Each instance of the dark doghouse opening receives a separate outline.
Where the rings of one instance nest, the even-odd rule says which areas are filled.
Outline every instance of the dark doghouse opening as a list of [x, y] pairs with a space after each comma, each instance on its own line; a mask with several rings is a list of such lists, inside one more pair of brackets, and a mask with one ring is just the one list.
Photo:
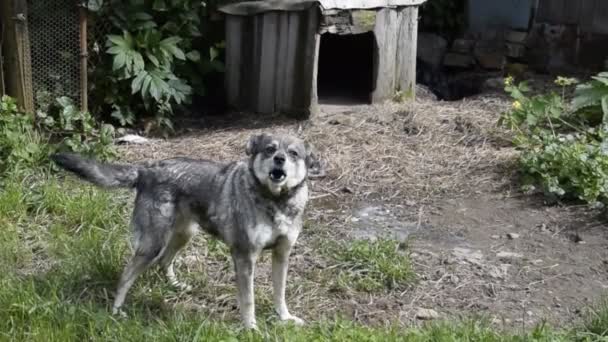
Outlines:
[[373, 32], [343, 35], [324, 33], [321, 37], [318, 64], [317, 89], [320, 102], [353, 102], [366, 103], [370, 102], [373, 89], [374, 49], [376, 49]]

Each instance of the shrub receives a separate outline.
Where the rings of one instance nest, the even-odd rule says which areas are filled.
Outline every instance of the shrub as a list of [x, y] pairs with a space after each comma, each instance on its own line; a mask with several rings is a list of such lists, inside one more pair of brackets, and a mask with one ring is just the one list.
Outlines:
[[42, 166], [47, 160], [48, 154], [58, 150], [76, 152], [102, 159], [108, 159], [114, 157], [113, 139], [114, 129], [109, 125], [98, 125], [88, 113], [82, 113], [65, 97], [57, 99], [56, 104], [48, 106], [49, 112], [38, 111], [36, 116], [25, 114], [19, 111], [15, 100], [5, 95], [0, 102], [0, 174]]
[[153, 1], [135, 0], [124, 1], [118, 0], [89, 0], [88, 8], [97, 13], [100, 19], [108, 18], [112, 25], [112, 34], [107, 36], [105, 55], [102, 56], [102, 63], [94, 73], [96, 101], [101, 110], [111, 112], [111, 117], [121, 125], [133, 125], [137, 119], [152, 117], [146, 126], [146, 131], [160, 131], [166, 135], [173, 131], [172, 117], [176, 109], [185, 104], [190, 103], [193, 93], [204, 95], [204, 74], [215, 71], [222, 71], [223, 65], [217, 61], [219, 45], [204, 40], [202, 30], [205, 11], [205, 2], [192, 0]]
[[501, 116], [500, 122], [515, 132], [513, 142], [521, 152], [519, 160], [525, 189], [532, 190], [539, 186], [548, 197], [580, 200], [595, 205], [608, 205], [608, 127], [606, 119], [608, 111], [602, 112], [601, 108], [605, 107], [604, 102], [608, 105], [608, 80], [606, 73], [601, 73], [590, 82], [577, 86], [573, 100], [568, 102], [564, 96], [566, 87], [576, 84], [576, 80], [560, 77], [555, 82], [562, 87], [562, 94], [553, 93], [531, 96], [526, 95], [529, 90], [525, 83], [514, 85], [509, 77], [505, 82], [505, 89], [514, 100], [512, 108]]

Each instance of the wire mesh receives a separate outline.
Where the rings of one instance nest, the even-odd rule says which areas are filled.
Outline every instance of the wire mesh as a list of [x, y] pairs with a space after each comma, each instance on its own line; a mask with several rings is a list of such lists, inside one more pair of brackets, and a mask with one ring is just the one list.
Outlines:
[[28, 0], [28, 24], [31, 52], [32, 78], [35, 106], [39, 108], [49, 104], [56, 98], [62, 96], [70, 97], [76, 104], [80, 104], [82, 99], [80, 88], [80, 59], [79, 32], [79, 13], [78, 2], [74, 0]]

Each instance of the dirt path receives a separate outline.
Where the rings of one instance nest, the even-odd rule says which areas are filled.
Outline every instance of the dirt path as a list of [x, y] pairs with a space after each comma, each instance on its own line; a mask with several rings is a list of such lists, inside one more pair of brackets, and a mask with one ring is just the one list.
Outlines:
[[[455, 103], [443, 103], [424, 99], [413, 108], [390, 104], [382, 106], [328, 106], [323, 114], [310, 124], [252, 116], [244, 122], [230, 119], [172, 140], [123, 147], [125, 158], [130, 160], [155, 159], [178, 155], [229, 160], [241, 157], [245, 138], [254, 132], [284, 130], [299, 133], [316, 144], [328, 165], [328, 178], [314, 181], [308, 228], [294, 253], [289, 299], [294, 310], [310, 320], [339, 313], [365, 323], [402, 322], [406, 324], [419, 323], [416, 314], [420, 309], [431, 309], [447, 319], [480, 315], [488, 317], [498, 326], [526, 328], [545, 320], [553, 324], [568, 324], [577, 319], [585, 308], [601, 296], [608, 284], [608, 235], [597, 213], [583, 207], [545, 206], [540, 197], [520, 195], [514, 182], [513, 160], [517, 156], [494, 126], [498, 115], [509, 104], [498, 97], [481, 97]], [[331, 267], [331, 260], [320, 252], [325, 240], [374, 238], [388, 235], [407, 242], [420, 281], [406, 291], [369, 294], [353, 291], [334, 293], [325, 270]], [[208, 260], [212, 252], [206, 241], [199, 239], [181, 259], [181, 267], [207, 276], [194, 294], [173, 299], [173, 304], [203, 303], [195, 309], [234, 317], [236, 311], [229, 267], [219, 259]], [[270, 287], [267, 263], [262, 262], [259, 274], [261, 307], [269, 310]]]

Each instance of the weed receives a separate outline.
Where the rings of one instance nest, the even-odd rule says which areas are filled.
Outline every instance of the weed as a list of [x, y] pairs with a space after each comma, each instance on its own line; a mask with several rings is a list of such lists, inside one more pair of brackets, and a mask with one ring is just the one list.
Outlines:
[[409, 258], [406, 254], [406, 248], [404, 244], [392, 239], [379, 239], [374, 241], [366, 240], [360, 240], [330, 243], [325, 250], [330, 258], [334, 259], [340, 272], [337, 279], [337, 285], [344, 288], [354, 287], [358, 290], [368, 292], [376, 292], [401, 288], [411, 284], [415, 278]]

